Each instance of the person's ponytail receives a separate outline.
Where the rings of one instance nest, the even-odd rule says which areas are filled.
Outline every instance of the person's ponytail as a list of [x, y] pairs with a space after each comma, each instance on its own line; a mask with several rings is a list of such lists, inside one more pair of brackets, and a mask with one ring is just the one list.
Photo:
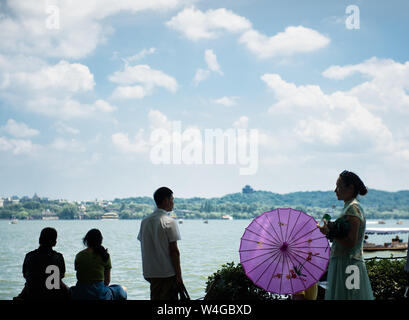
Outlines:
[[95, 253], [97, 253], [102, 259], [105, 263], [108, 260], [109, 256], [108, 250], [106, 249], [102, 246], [102, 242], [103, 238], [101, 232], [97, 229], [90, 229], [92, 230], [88, 231], [83, 240], [84, 245], [88, 246], [88, 247], [93, 249]]
[[109, 256], [108, 249], [106, 249], [101, 245], [99, 246], [93, 248], [93, 249], [96, 253], [100, 255], [104, 263], [105, 262], [108, 260]]

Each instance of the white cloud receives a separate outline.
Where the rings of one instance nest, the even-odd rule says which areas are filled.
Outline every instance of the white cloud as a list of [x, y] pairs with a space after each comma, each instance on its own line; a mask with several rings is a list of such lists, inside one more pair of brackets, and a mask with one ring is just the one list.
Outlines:
[[157, 110], [150, 110], [148, 116], [149, 121], [151, 130], [158, 129], [162, 129], [171, 130], [172, 126], [172, 122], [168, 119], [166, 115], [161, 112]]
[[[129, 133], [120, 132], [114, 133], [111, 137], [113, 143], [117, 149], [126, 154], [146, 154], [150, 149], [152, 145], [149, 139], [144, 136], [145, 131], [140, 128], [134, 138], [129, 138]], [[151, 132], [155, 130], [165, 130], [169, 132], [172, 130], [172, 123], [167, 117], [167, 116], [158, 110], [151, 109], [148, 114], [149, 129]]]
[[215, 103], [220, 104], [226, 106], [233, 106], [237, 104], [236, 100], [239, 98], [235, 96], [229, 97], [225, 96], [220, 98], [212, 100]]
[[115, 88], [113, 93], [112, 96], [113, 98], [126, 99], [141, 99], [145, 97], [146, 96], [151, 94], [152, 90], [151, 90], [139, 85], [134, 85], [136, 86], [119, 86]]
[[66, 124], [61, 121], [57, 121], [59, 122], [56, 122], [54, 126], [55, 126], [57, 132], [61, 134], [63, 134], [67, 133], [76, 135], [79, 134], [80, 131], [77, 129], [70, 126]]
[[167, 26], [180, 32], [186, 37], [191, 40], [196, 41], [204, 39], [213, 39], [218, 37], [225, 33], [240, 33], [239, 43], [243, 44], [252, 52], [261, 58], [269, 58], [279, 56], [290, 56], [297, 53], [305, 53], [314, 51], [326, 47], [330, 42], [329, 38], [310, 28], [299, 26], [289, 26], [282, 32], [280, 32], [273, 36], [269, 37], [254, 29], [250, 21], [244, 17], [240, 16], [229, 10], [222, 8], [214, 10], [208, 10], [204, 12], [192, 7], [183, 10], [166, 23]]
[[64, 60], [59, 61], [56, 65], [50, 65], [42, 60], [30, 57], [25, 57], [20, 55], [15, 57], [0, 54], [0, 76], [3, 75], [3, 84], [0, 89], [6, 90], [6, 89], [15, 91], [19, 90], [24, 92], [29, 91], [33, 92], [46, 91], [50, 95], [50, 90], [57, 91], [62, 91], [72, 93], [89, 91], [93, 90], [95, 84], [93, 75], [87, 66], [77, 63], [70, 63]]
[[142, 50], [136, 54], [132, 56], [127, 57], [123, 59], [126, 62], [124, 63], [129, 63], [135, 61], [143, 59], [146, 56], [152, 54], [156, 52], [156, 48], [152, 47], [151, 48]]
[[311, 113], [312, 111], [321, 113], [324, 110], [333, 108], [333, 106], [326, 95], [322, 91], [320, 87], [316, 85], [305, 85], [297, 86], [293, 83], [290, 83], [283, 80], [279, 74], [264, 74], [261, 78], [273, 92], [278, 101], [268, 110], [272, 114], [292, 112], [295, 108], [303, 108]]
[[246, 116], [241, 116], [240, 118], [233, 123], [234, 128], [247, 129], [248, 127], [249, 118]]
[[196, 72], [193, 80], [196, 86], [201, 82], [206, 80], [208, 79], [210, 75], [210, 71], [208, 70], [199, 68]]
[[266, 36], [253, 29], [247, 31], [240, 37], [239, 42], [245, 44], [247, 48], [261, 58], [268, 58], [278, 56], [288, 56], [293, 54], [311, 52], [326, 47], [330, 42], [329, 38], [312, 29], [301, 26], [288, 26], [284, 32], [280, 32], [271, 37]]
[[117, 109], [113, 106], [112, 106], [107, 102], [100, 99], [91, 104], [82, 103], [69, 97], [62, 98], [46, 97], [38, 97], [27, 102], [27, 108], [32, 112], [45, 115], [51, 117], [55, 117], [63, 119], [82, 118], [87, 118], [99, 116], [101, 113], [110, 113]]
[[[9, 0], [4, 4], [10, 14], [4, 14], [0, 19], [0, 50], [7, 52], [17, 52], [26, 54], [52, 57], [75, 58], [83, 58], [94, 51], [97, 45], [106, 41], [107, 36], [113, 33], [113, 27], [102, 23], [104, 19], [122, 12], [135, 13], [148, 10], [153, 11], [162, 11], [176, 8], [192, 1], [184, 0], [125, 0], [113, 2], [109, 0], [96, 0], [81, 1], [61, 0], [55, 3], [50, 2], [36, 2], [21, 0]], [[50, 22], [58, 20], [58, 28], [50, 28]], [[54, 5], [55, 10], [47, 11], [50, 5]]]
[[213, 51], [209, 49], [205, 51], [205, 60], [210, 71], [216, 72], [222, 75], [223, 75], [223, 73], [220, 68], [220, 66], [217, 60], [217, 58]]
[[146, 153], [149, 147], [148, 143], [144, 140], [143, 136], [144, 130], [140, 129], [133, 139], [129, 138], [128, 134], [123, 133], [119, 132], [112, 135], [112, 142], [121, 152], [126, 153], [135, 154]]
[[116, 110], [116, 107], [115, 107], [111, 105], [107, 102], [101, 99], [99, 99], [94, 102], [94, 103], [90, 108], [91, 111], [107, 113], [110, 113]]
[[[111, 81], [120, 85], [113, 91], [113, 97], [122, 98], [141, 98], [152, 93], [155, 87], [161, 87], [173, 93], [177, 92], [178, 86], [177, 80], [160, 70], [156, 70], [147, 65], [138, 65], [132, 66], [125, 64], [123, 71], [117, 71], [108, 78]], [[137, 85], [129, 86], [136, 83]]]
[[24, 72], [18, 72], [11, 76], [11, 82], [15, 81], [16, 84], [32, 90], [39, 90], [62, 89], [71, 92], [88, 91], [93, 90], [95, 83], [92, 75], [87, 66], [77, 63], [72, 64], [62, 60], [58, 64], [42, 68], [35, 72], [30, 73]]
[[85, 146], [81, 142], [76, 140], [77, 139], [65, 139], [60, 137], [56, 137], [50, 145], [51, 148], [57, 150], [57, 151], [72, 152], [76, 153], [79, 152], [85, 152], [86, 150]]
[[40, 134], [38, 130], [29, 128], [26, 124], [21, 122], [17, 122], [13, 119], [9, 119], [6, 124], [6, 125], [1, 128], [13, 137], [21, 138], [33, 136]]
[[347, 94], [357, 97], [368, 109], [381, 112], [383, 117], [388, 118], [394, 117], [394, 120], [398, 120], [395, 113], [409, 115], [409, 60], [402, 64], [391, 59], [379, 59], [374, 57], [358, 64], [342, 66], [332, 66], [323, 72], [323, 76], [330, 79], [341, 80], [356, 74], [364, 76], [365, 81], [349, 90]]
[[81, 93], [94, 90], [95, 83], [93, 75], [87, 66], [77, 63], [72, 63], [62, 60], [54, 65], [51, 65], [40, 59], [21, 55], [14, 57], [0, 54], [0, 78], [7, 79], [7, 84], [0, 87], [0, 95], [6, 100], [13, 101], [13, 105], [20, 105], [27, 110], [32, 112], [54, 117], [67, 118], [95, 116], [99, 113], [110, 113], [117, 109], [107, 102], [98, 98], [94, 103], [90, 104], [79, 102], [74, 96]]
[[251, 28], [251, 24], [247, 19], [236, 14], [229, 10], [222, 8], [214, 10], [212, 9], [203, 12], [192, 7], [190, 8], [186, 8], [175, 16], [169, 21], [165, 25], [180, 32], [189, 39], [195, 41], [202, 39], [211, 39], [216, 38], [224, 32], [242, 32]]
[[29, 140], [25, 139], [12, 139], [4, 137], [0, 137], [0, 151], [11, 151], [14, 155], [25, 154], [32, 154], [38, 150], [39, 146], [38, 146], [34, 144]]
[[[297, 85], [284, 81], [278, 74], [265, 74], [261, 78], [274, 93], [277, 101], [269, 110], [270, 114], [275, 118], [279, 118], [281, 113], [285, 113], [286, 122], [279, 128], [300, 143], [306, 143], [319, 149], [328, 150], [354, 150], [359, 153], [368, 152], [379, 155], [398, 152], [402, 146], [401, 141], [393, 135], [393, 128], [388, 127], [381, 117], [374, 114], [366, 108], [358, 98], [351, 95], [347, 92], [338, 91], [331, 94], [324, 93], [318, 85]], [[409, 144], [405, 143], [405, 147], [409, 149]]]
[[201, 82], [206, 80], [210, 77], [211, 73], [211, 72], [215, 72], [219, 74], [219, 75], [223, 75], [223, 73], [217, 60], [217, 57], [211, 49], [206, 49], [208, 50], [205, 50], [204, 58], [207, 65], [208, 69], [204, 69], [200, 68], [197, 69], [193, 80], [196, 86]]

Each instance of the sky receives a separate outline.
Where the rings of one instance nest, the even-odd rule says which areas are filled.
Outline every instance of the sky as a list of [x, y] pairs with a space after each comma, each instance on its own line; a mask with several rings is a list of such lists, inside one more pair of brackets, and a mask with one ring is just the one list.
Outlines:
[[283, 193], [299, 191], [333, 190], [339, 173], [346, 169], [357, 173], [369, 188], [388, 191], [408, 190], [409, 177], [409, 1], [336, 0], [286, 1], [242, 0], [95, 0], [4, 1], [0, 2], [0, 197], [35, 195], [57, 199], [82, 200], [109, 199], [151, 195], [158, 187], [169, 186], [177, 197], [217, 197], [240, 191], [247, 183], [255, 189]]

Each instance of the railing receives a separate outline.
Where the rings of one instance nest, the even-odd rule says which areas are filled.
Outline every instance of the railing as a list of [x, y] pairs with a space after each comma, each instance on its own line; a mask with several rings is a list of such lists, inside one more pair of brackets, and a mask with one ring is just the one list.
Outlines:
[[363, 259], [366, 261], [375, 260], [375, 259], [384, 260], [402, 259], [406, 259], [407, 258], [406, 256], [396, 257], [378, 257], [374, 256], [376, 257], [367, 258]]

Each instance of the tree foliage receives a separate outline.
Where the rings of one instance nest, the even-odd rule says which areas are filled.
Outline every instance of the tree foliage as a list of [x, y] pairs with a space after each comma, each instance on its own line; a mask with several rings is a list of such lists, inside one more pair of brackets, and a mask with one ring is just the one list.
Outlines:
[[[179, 218], [190, 219], [219, 219], [224, 215], [230, 215], [237, 219], [250, 219], [260, 215], [264, 212], [278, 208], [292, 208], [303, 211], [319, 220], [333, 204], [336, 208], [335, 215], [341, 211], [343, 203], [337, 200], [334, 191], [297, 192], [286, 194], [280, 194], [264, 191], [255, 191], [250, 193], [235, 193], [216, 198], [175, 198], [174, 214]], [[117, 213], [121, 219], [141, 219], [151, 213], [155, 207], [152, 197], [134, 197], [102, 202], [94, 201], [78, 204], [45, 199], [38, 196], [34, 198], [23, 197], [19, 203], [5, 201], [3, 206], [0, 210], [0, 218], [8, 219], [14, 216], [19, 217], [41, 218], [43, 211], [48, 210], [54, 213], [62, 219], [71, 219], [77, 217], [79, 212], [83, 211], [80, 205], [85, 206], [85, 219], [99, 219], [104, 213], [113, 211]], [[409, 191], [389, 192], [370, 189], [366, 196], [360, 199], [365, 209], [366, 217], [370, 219], [394, 219], [409, 218]]]

